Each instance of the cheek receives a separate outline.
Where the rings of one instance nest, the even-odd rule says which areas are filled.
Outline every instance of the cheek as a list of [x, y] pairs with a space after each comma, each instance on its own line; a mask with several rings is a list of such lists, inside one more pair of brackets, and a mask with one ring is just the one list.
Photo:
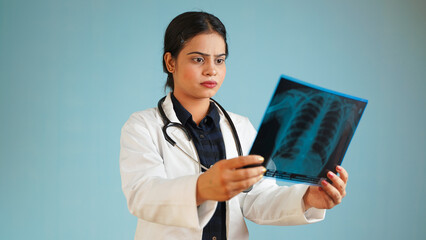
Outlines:
[[197, 70], [194, 68], [190, 66], [185, 66], [182, 72], [182, 77], [187, 80], [193, 80], [197, 78], [198, 74]]
[[222, 84], [222, 82], [223, 82], [226, 75], [226, 66], [224, 66], [222, 70], [221, 68], [220, 83]]

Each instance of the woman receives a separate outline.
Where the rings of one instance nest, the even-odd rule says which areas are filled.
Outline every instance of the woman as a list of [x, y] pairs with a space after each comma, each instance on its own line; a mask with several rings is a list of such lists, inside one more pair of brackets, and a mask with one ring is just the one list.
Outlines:
[[[154, 108], [132, 114], [122, 129], [120, 163], [123, 191], [127, 199], [130, 212], [139, 218], [135, 239], [249, 239], [244, 217], [259, 224], [282, 225], [292, 225], [316, 222], [324, 218], [325, 210], [336, 206], [345, 195], [347, 173], [343, 168], [337, 167], [340, 177], [330, 172], [328, 175], [333, 184], [323, 181], [321, 187], [308, 186], [299, 184], [288, 187], [278, 187], [272, 179], [263, 179], [264, 167], [241, 168], [246, 165], [259, 164], [264, 160], [261, 156], [238, 156], [235, 138], [232, 128], [234, 124], [241, 146], [243, 155], [246, 155], [257, 133], [247, 118], [229, 112], [230, 121], [226, 116], [226, 112], [209, 99], [216, 94], [226, 75], [225, 61], [228, 54], [225, 28], [218, 18], [205, 12], [187, 12], [176, 17], [169, 25], [165, 33], [163, 63], [164, 70], [168, 75], [166, 86], [173, 90], [159, 104], [159, 108]], [[170, 122], [183, 124], [178, 126], [172, 124], [163, 131], [163, 127], [168, 124], [166, 117]], [[251, 191], [245, 191], [252, 185]]]

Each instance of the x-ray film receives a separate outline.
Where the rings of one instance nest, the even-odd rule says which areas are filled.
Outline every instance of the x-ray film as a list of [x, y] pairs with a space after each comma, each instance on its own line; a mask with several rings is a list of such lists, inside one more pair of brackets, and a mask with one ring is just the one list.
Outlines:
[[328, 171], [336, 172], [335, 167], [341, 164], [342, 160], [367, 104], [367, 100], [354, 97], [332, 91], [305, 83], [299, 80], [282, 75], [267, 109], [250, 153], [263, 156], [265, 160], [263, 164], [267, 170], [264, 176], [285, 180], [318, 184], [326, 175]]

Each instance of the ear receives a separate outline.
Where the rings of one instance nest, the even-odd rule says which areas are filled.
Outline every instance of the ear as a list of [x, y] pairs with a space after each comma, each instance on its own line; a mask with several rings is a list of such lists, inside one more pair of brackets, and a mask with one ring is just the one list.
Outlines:
[[168, 72], [173, 73], [175, 72], [175, 60], [172, 56], [170, 52], [166, 52], [164, 55], [164, 59]]

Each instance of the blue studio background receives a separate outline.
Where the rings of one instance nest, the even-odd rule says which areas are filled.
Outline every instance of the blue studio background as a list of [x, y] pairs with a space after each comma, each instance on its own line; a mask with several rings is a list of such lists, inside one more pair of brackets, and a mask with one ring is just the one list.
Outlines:
[[367, 99], [369, 103], [342, 165], [350, 172], [347, 196], [342, 204], [327, 212], [325, 221], [311, 225], [283, 227], [261, 226], [248, 222], [251, 239], [424, 239], [426, 207], [424, 203], [425, 195], [426, 93], [426, 2], [410, 0], [342, 1], [338, 0], [276, 1], [104, 1], [100, 0], [48, 1], [0, 0], [0, 239], [133, 239], [137, 218], [129, 214], [122, 191], [118, 164], [120, 129], [132, 112], [155, 106], [159, 98], [164, 95], [163, 86], [166, 76], [162, 71], [162, 38], [167, 25], [176, 15], [189, 10], [203, 10], [217, 15], [228, 28], [230, 53], [227, 63], [227, 77], [216, 98], [227, 110], [248, 116], [254, 125], [258, 126], [280, 75], [285, 74], [328, 88]]

